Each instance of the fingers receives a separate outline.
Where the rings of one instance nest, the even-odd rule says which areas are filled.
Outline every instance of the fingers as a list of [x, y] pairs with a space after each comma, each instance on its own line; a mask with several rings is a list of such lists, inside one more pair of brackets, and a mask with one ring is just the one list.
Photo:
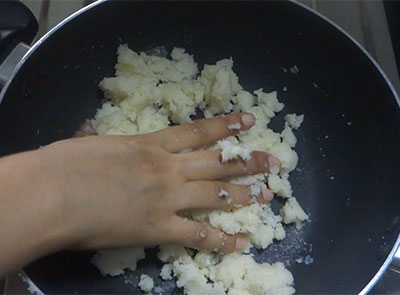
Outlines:
[[239, 176], [269, 172], [271, 167], [279, 165], [279, 160], [272, 156], [264, 152], [255, 151], [251, 153], [251, 158], [245, 161], [241, 159], [237, 159], [222, 163], [220, 160], [221, 154], [219, 150], [214, 151], [200, 151], [179, 155], [183, 159], [182, 170], [183, 168], [182, 175], [189, 180], [212, 180], [238, 176]]
[[174, 243], [180, 244], [187, 247], [207, 250], [212, 251], [219, 251], [225, 253], [230, 253], [243, 250], [248, 247], [247, 240], [241, 235], [229, 235], [220, 230], [211, 227], [202, 223], [193, 221], [189, 219], [175, 216], [171, 222], [170, 228], [173, 228], [173, 235], [172, 239]]
[[254, 202], [258, 202], [261, 204], [265, 204], [271, 201], [273, 197], [273, 193], [264, 185], [258, 189], [253, 187], [253, 193], [258, 194], [258, 195], [252, 197], [252, 191], [249, 186], [237, 185], [219, 181], [191, 181], [185, 183], [176, 201], [179, 210], [196, 210], [200, 209], [209, 210], [230, 210], [235, 208], [239, 208], [243, 206], [247, 206]]
[[234, 114], [207, 119], [197, 120], [192, 123], [188, 123], [183, 125], [175, 126], [165, 129], [154, 134], [155, 136], [159, 136], [160, 143], [163, 148], [169, 152], [176, 153], [188, 149], [192, 149], [209, 145], [214, 143], [218, 140], [238, 133], [243, 130], [247, 130], [254, 124], [255, 120], [253, 115], [246, 113], [241, 113], [237, 114]]

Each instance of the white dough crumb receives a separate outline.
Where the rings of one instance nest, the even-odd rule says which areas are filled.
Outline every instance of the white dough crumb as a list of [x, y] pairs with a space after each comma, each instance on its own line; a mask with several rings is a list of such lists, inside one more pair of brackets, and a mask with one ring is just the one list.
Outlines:
[[298, 129], [302, 123], [304, 119], [304, 115], [289, 114], [284, 117], [285, 120], [291, 128], [296, 129]]
[[145, 257], [144, 248], [142, 247], [130, 247], [132, 248], [116, 249], [102, 250], [98, 251], [96, 255], [92, 258], [91, 262], [97, 267], [104, 276], [106, 275], [115, 276], [120, 275], [124, 273], [125, 269], [128, 269], [132, 271], [136, 270], [137, 262]]
[[144, 292], [151, 292], [154, 286], [154, 282], [152, 278], [149, 276], [145, 274], [142, 274], [140, 278], [140, 280], [138, 284], [139, 288]]
[[300, 264], [303, 263], [304, 259], [304, 257], [300, 257], [295, 260], [296, 262], [296, 263]]
[[290, 67], [290, 72], [293, 74], [297, 74], [299, 71], [298, 67], [296, 66], [298, 65], [293, 65], [295, 66]]
[[266, 188], [265, 184], [261, 182], [257, 182], [257, 183], [251, 185], [249, 189], [250, 189], [250, 193], [251, 197], [255, 198], [256, 197], [260, 195], [264, 186]]
[[314, 261], [314, 259], [308, 255], [304, 256], [306, 257], [300, 257], [295, 260], [295, 262], [299, 264], [304, 263], [306, 265], [312, 264]]
[[164, 280], [171, 280], [173, 279], [172, 274], [172, 264], [166, 263], [168, 264], [164, 264], [162, 268], [160, 273], [160, 277]]
[[288, 123], [285, 123], [285, 127], [284, 129], [281, 133], [282, 140], [286, 143], [292, 148], [296, 146], [297, 140], [293, 132]]
[[312, 264], [314, 261], [314, 259], [308, 255], [304, 258], [304, 264], [307, 265]]
[[251, 150], [247, 148], [232, 144], [230, 141], [226, 140], [221, 140], [217, 143], [220, 149], [222, 149], [221, 154], [222, 158], [221, 162], [223, 163], [237, 158], [239, 157], [243, 159], [244, 160], [249, 160], [250, 156]]
[[230, 124], [226, 127], [230, 130], [233, 130], [242, 128], [241, 127], [241, 125], [239, 122], [234, 124]]
[[[233, 58], [224, 59], [200, 69], [192, 56], [180, 48], [174, 48], [168, 57], [164, 49], [162, 56], [133, 51], [126, 45], [121, 45], [118, 49], [114, 76], [103, 79], [99, 85], [107, 100], [99, 109], [90, 123], [98, 135], [128, 135], [145, 134], [163, 129], [173, 124], [193, 123], [192, 118], [198, 110], [202, 111], [205, 118], [209, 118], [230, 113], [245, 112], [253, 114], [256, 119], [254, 126], [250, 129], [220, 141], [207, 149], [212, 150], [221, 149], [221, 163], [236, 159], [249, 160], [253, 151], [267, 152], [278, 158], [281, 163], [281, 167], [273, 167], [270, 172], [222, 180], [230, 183], [249, 186], [251, 196], [258, 196], [267, 183], [270, 190], [283, 198], [284, 205], [277, 216], [269, 205], [251, 201], [247, 206], [237, 205], [229, 211], [195, 211], [186, 213], [183, 222], [192, 219], [222, 231], [218, 236], [221, 248], [226, 244], [228, 234], [241, 234], [248, 240], [248, 248], [242, 253], [225, 255], [219, 252], [195, 251], [176, 245], [161, 246], [157, 257], [164, 263], [159, 276], [164, 280], [176, 279], [176, 286], [183, 289], [184, 294], [240, 295], [290, 295], [294, 293], [294, 278], [281, 262], [272, 264], [264, 263], [257, 263], [252, 255], [247, 255], [251, 248], [265, 249], [275, 241], [283, 240], [286, 236], [284, 224], [295, 224], [299, 229], [308, 217], [295, 198], [289, 180], [289, 173], [297, 167], [298, 157], [294, 149], [297, 141], [294, 130], [299, 128], [304, 119], [303, 115], [289, 114], [285, 116], [284, 130], [279, 134], [268, 127], [272, 118], [285, 107], [279, 100], [276, 91], [269, 93], [260, 88], [252, 92], [246, 91], [239, 83], [239, 78], [233, 70]], [[99, 251], [92, 260], [103, 275], [122, 275], [126, 269], [135, 270], [137, 261], [144, 258], [144, 248], [132, 248]], [[155, 285], [151, 277], [142, 275], [139, 285], [144, 292], [150, 292]], [[225, 190], [219, 190], [219, 197], [225, 197], [228, 206], [234, 201]], [[228, 126], [229, 130], [242, 129], [240, 122]], [[290, 68], [290, 73], [296, 73], [300, 70], [295, 65]], [[192, 133], [200, 135], [200, 130], [195, 128]], [[207, 233], [201, 232], [199, 236], [204, 239]], [[184, 149], [181, 153], [192, 152]], [[155, 287], [154, 292], [162, 290]], [[289, 70], [281, 68], [285, 73]]]
[[282, 216], [284, 223], [288, 224], [291, 223], [295, 223], [298, 228], [302, 227], [301, 226], [303, 221], [308, 220], [308, 216], [303, 210], [300, 206], [295, 198], [291, 197], [287, 201], [280, 211], [280, 215]]
[[223, 198], [229, 195], [227, 191], [222, 188], [221, 187], [218, 195], [218, 196]]

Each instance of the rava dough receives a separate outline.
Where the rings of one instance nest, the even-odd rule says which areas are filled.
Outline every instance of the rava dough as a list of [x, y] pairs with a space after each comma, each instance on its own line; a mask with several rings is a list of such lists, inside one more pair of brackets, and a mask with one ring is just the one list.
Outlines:
[[[285, 116], [285, 126], [280, 134], [267, 127], [273, 117], [284, 108], [283, 103], [279, 102], [276, 92], [266, 93], [261, 89], [251, 92], [245, 90], [239, 83], [239, 78], [233, 71], [233, 59], [223, 59], [212, 65], [205, 65], [201, 72], [193, 57], [180, 48], [174, 48], [168, 58], [134, 52], [125, 45], [118, 47], [118, 57], [114, 77], [103, 78], [99, 85], [108, 100], [97, 112], [91, 123], [99, 135], [132, 135], [152, 132], [168, 127], [171, 123], [180, 124], [190, 122], [197, 109], [201, 109], [206, 118], [233, 112], [250, 112], [256, 117], [256, 124], [249, 130], [217, 142], [211, 149], [222, 148], [222, 161], [228, 161], [238, 157], [249, 159], [252, 151], [262, 151], [270, 153], [280, 160], [281, 166], [267, 174], [253, 175], [227, 180], [232, 183], [250, 185], [255, 194], [265, 185], [286, 203], [276, 216], [270, 206], [253, 203], [246, 207], [236, 208], [230, 212], [214, 211], [192, 213], [189, 218], [209, 224], [230, 234], [241, 233], [247, 237], [250, 247], [265, 249], [275, 240], [285, 239], [285, 230], [283, 224], [293, 223], [299, 228], [308, 217], [295, 198], [289, 180], [289, 173], [296, 167], [298, 159], [297, 153], [293, 149], [297, 142], [294, 130], [298, 129], [304, 119], [303, 115], [290, 114]], [[180, 246], [161, 246], [159, 257], [165, 263], [159, 276], [164, 280], [176, 279], [177, 286], [183, 288], [185, 294], [194, 295], [202, 294], [257, 295], [294, 294], [293, 277], [281, 262], [258, 264], [249, 253], [240, 253], [225, 255], [203, 251], [195, 252]], [[92, 261], [100, 270], [103, 275], [120, 275], [126, 270], [134, 270], [138, 260], [144, 259], [143, 248], [135, 248], [99, 251]], [[139, 286], [147, 293], [150, 288], [150, 280], [143, 276]], [[236, 125], [230, 125], [230, 129], [241, 128]]]

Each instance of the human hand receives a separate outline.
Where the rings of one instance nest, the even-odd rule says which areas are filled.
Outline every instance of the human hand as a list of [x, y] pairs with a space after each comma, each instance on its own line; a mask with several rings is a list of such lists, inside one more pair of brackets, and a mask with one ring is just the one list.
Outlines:
[[[248, 186], [230, 184], [222, 180], [227, 177], [268, 172], [270, 167], [280, 163], [277, 159], [263, 152], [253, 152], [250, 160], [246, 161], [239, 159], [224, 163], [220, 162], [220, 151], [211, 151], [201, 150], [185, 153], [179, 152], [189, 149], [197, 149], [214, 143], [220, 139], [250, 128], [254, 123], [254, 116], [244, 113], [209, 119], [172, 127], [151, 134], [131, 136], [89, 136], [59, 141], [36, 151], [49, 181], [54, 187], [52, 193], [58, 195], [61, 203], [60, 218], [64, 219], [69, 249], [93, 249], [130, 246], [135, 245], [148, 246], [164, 244], [180, 244], [188, 247], [212, 250], [216, 249], [226, 253], [241, 250], [247, 246], [246, 240], [240, 235], [229, 235], [207, 225], [180, 217], [179, 213], [191, 210], [229, 210], [240, 204], [248, 206], [251, 199]], [[261, 203], [268, 203], [274, 195], [265, 188], [256, 200]], [[218, 195], [221, 189], [225, 190], [233, 200], [230, 204]], [[229, 124], [241, 123], [241, 129], [227, 129]], [[221, 242], [221, 235], [226, 238]]]

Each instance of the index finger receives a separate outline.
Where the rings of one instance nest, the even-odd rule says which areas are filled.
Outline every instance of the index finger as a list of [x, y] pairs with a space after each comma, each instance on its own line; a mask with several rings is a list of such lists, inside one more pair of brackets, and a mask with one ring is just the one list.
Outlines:
[[160, 138], [160, 144], [166, 151], [174, 153], [189, 149], [193, 149], [213, 144], [218, 140], [239, 133], [240, 131], [247, 130], [252, 127], [255, 121], [255, 117], [251, 114], [247, 113], [239, 113], [207, 119], [196, 120], [192, 123], [189, 123], [182, 125], [170, 127], [156, 133]]

